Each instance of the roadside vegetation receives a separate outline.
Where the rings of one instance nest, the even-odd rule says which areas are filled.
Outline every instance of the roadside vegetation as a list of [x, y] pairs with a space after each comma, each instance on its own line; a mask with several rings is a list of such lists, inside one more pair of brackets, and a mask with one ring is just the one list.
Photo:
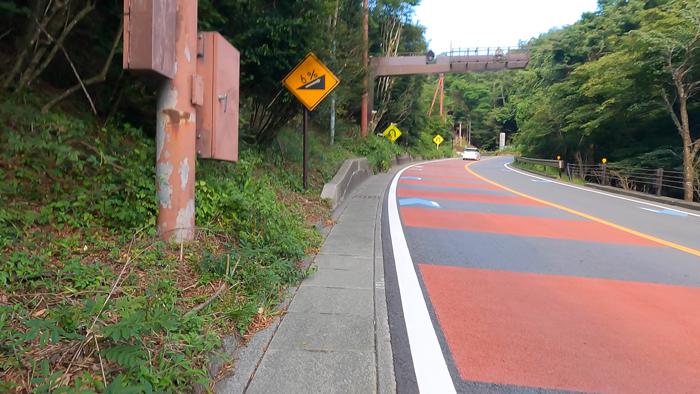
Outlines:
[[[237, 335], [244, 341], [280, 313], [276, 308], [288, 288], [309, 274], [304, 259], [318, 250], [322, 240], [315, 226], [332, 224], [328, 205], [318, 197], [323, 184], [332, 178], [345, 159], [366, 155], [374, 171], [387, 171], [397, 154], [430, 157], [452, 154], [445, 147], [436, 151], [417, 108], [421, 103], [409, 90], [421, 87], [423, 78], [383, 79], [370, 137], [359, 138], [360, 97], [366, 68], [362, 65], [361, 1], [329, 0], [270, 2], [199, 1], [200, 30], [220, 30], [241, 52], [240, 160], [236, 163], [198, 161], [196, 189], [196, 241], [182, 244], [161, 243], [155, 232], [156, 205], [154, 160], [155, 94], [160, 82], [121, 71], [122, 2], [98, 2], [90, 0], [0, 0], [0, 255], [0, 392], [188, 392], [196, 385], [208, 387], [221, 376], [208, 376], [209, 357], [220, 348], [222, 335]], [[279, 81], [309, 51], [314, 51], [343, 81], [334, 94], [335, 107], [327, 99], [312, 115], [310, 189], [302, 190], [299, 105], [281, 86]], [[426, 50], [423, 29], [410, 21], [416, 0], [374, 1], [370, 11], [370, 50], [372, 55]], [[399, 123], [404, 135], [397, 145], [375, 135], [392, 122]], [[329, 118], [333, 110], [337, 119], [334, 144], [330, 144]], [[222, 374], [233, 367], [226, 361]]]
[[[378, 78], [375, 87], [375, 108], [368, 138], [359, 138], [360, 101], [366, 69], [362, 62], [362, 2], [353, 0], [223, 1], [199, 0], [199, 30], [220, 31], [241, 51], [240, 161], [236, 163], [198, 161], [196, 191], [197, 241], [179, 244], [161, 243], [155, 233], [154, 107], [159, 82], [121, 70], [122, 2], [97, 2], [93, 0], [0, 0], [0, 307], [0, 392], [158, 392], [189, 391], [196, 383], [206, 387], [217, 379], [207, 373], [208, 356], [219, 348], [222, 335], [250, 336], [271, 321], [287, 288], [309, 274], [303, 259], [317, 251], [323, 241], [314, 226], [331, 224], [328, 205], [318, 197], [321, 189], [348, 157], [366, 156], [375, 171], [387, 171], [397, 154], [430, 159], [454, 155], [451, 139], [458, 123], [472, 125], [473, 144], [485, 151], [497, 149], [498, 132], [508, 133], [510, 143], [524, 155], [550, 159], [560, 154], [569, 162], [596, 163], [603, 157], [625, 165], [683, 170], [687, 175], [686, 199], [697, 189], [699, 102], [700, 11], [697, 0], [599, 0], [599, 9], [569, 27], [552, 31], [524, 45], [531, 50], [531, 63], [526, 71], [446, 76], [446, 113], [426, 117], [436, 85], [433, 77]], [[300, 106], [279, 82], [308, 51], [314, 51], [342, 80], [338, 90], [312, 113], [310, 190], [301, 188]], [[423, 28], [411, 18], [418, 0], [371, 1], [369, 45], [371, 57], [427, 51]], [[395, 122], [404, 134], [394, 144], [376, 135]], [[337, 120], [332, 144], [329, 120], [333, 113]], [[446, 139], [439, 148], [431, 141], [438, 133]]]
[[[447, 75], [445, 83], [447, 107], [451, 112], [449, 123], [472, 123], [474, 145], [488, 149], [495, 149], [499, 132], [507, 133], [509, 142], [525, 156], [548, 159], [561, 155], [566, 161], [578, 164], [596, 164], [606, 157], [611, 164], [625, 167], [682, 171], [685, 175], [685, 199], [700, 198], [699, 174], [700, 160], [700, 100], [700, 3], [696, 0], [600, 0], [598, 10], [583, 15], [580, 21], [561, 29], [555, 29], [525, 44], [531, 55], [530, 65], [525, 71], [456, 75]], [[425, 82], [434, 89], [434, 80]]]
[[32, 103], [3, 101], [0, 106], [0, 122], [6, 129], [1, 142], [2, 206], [0, 210], [0, 245], [3, 251], [0, 271], [0, 367], [3, 382], [0, 391], [51, 391], [66, 385], [78, 391], [102, 391], [121, 392], [127, 387], [136, 391], [169, 391], [207, 381], [206, 354], [219, 346], [221, 334], [249, 335], [276, 313], [274, 309], [285, 288], [305, 275], [301, 260], [321, 244], [311, 222], [325, 219], [328, 211], [318, 197], [288, 190], [277, 181], [280, 172], [260, 172], [263, 155], [253, 149], [245, 150], [239, 163], [199, 163], [197, 187], [197, 241], [181, 245], [161, 243], [155, 233], [154, 145], [141, 131], [126, 124], [97, 127], [89, 116], [34, 112]]
[[274, 143], [266, 147], [243, 146], [239, 163], [198, 161], [196, 191], [197, 236], [194, 242], [172, 244], [160, 242], [155, 232], [154, 142], [139, 129], [126, 123], [99, 124], [89, 113], [40, 112], [40, 97], [30, 95], [0, 99], [0, 122], [5, 130], [0, 138], [0, 247], [3, 255], [0, 270], [0, 391], [50, 391], [69, 387], [71, 391], [143, 392], [180, 390], [198, 383], [206, 386], [213, 381], [206, 370], [210, 353], [217, 350], [224, 334], [247, 338], [280, 313], [275, 309], [289, 285], [295, 284], [307, 274], [304, 257], [317, 251], [322, 240], [314, 226], [331, 224], [329, 208], [319, 197], [322, 185], [330, 179], [347, 157], [367, 156], [374, 171], [387, 171], [396, 155], [407, 151], [381, 137], [373, 136], [361, 140], [341, 135], [333, 147], [328, 146], [325, 133], [311, 133], [311, 190], [303, 191], [301, 183], [301, 141], [294, 123], [278, 134]]

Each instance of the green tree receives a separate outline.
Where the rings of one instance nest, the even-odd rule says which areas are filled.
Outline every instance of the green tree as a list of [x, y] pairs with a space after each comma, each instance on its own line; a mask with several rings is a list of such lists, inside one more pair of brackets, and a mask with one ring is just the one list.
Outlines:
[[690, 102], [700, 91], [700, 71], [698, 67], [700, 60], [700, 1], [672, 1], [662, 6], [645, 11], [642, 28], [631, 36], [627, 52], [642, 69], [648, 72], [682, 141], [684, 182], [684, 198], [689, 201], [693, 201], [700, 148], [700, 137], [693, 127], [689, 111]]

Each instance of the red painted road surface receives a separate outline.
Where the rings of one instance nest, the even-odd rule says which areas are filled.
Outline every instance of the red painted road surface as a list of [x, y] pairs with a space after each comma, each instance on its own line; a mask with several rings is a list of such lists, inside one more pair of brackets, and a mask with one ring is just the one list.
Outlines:
[[459, 193], [443, 191], [436, 191], [404, 188], [400, 188], [397, 193], [399, 197], [413, 197], [427, 199], [434, 199], [451, 200], [469, 202], [476, 202], [496, 204], [530, 205], [533, 206], [542, 206], [544, 205], [533, 200], [520, 197], [515, 195], [509, 196], [490, 195], [480, 194]]
[[474, 232], [499, 233], [533, 237], [564, 239], [610, 243], [650, 246], [659, 245], [650, 241], [592, 221], [559, 219], [525, 216], [490, 213], [450, 211], [408, 207], [400, 209], [404, 224], [408, 226]]
[[479, 183], [453, 182], [439, 182], [427, 180], [419, 180], [403, 179], [398, 183], [401, 185], [428, 186], [448, 188], [478, 189], [493, 190], [498, 190], [498, 188], [492, 185], [483, 182]]
[[700, 316], [694, 311], [700, 303], [700, 289], [643, 283], [470, 269], [429, 265], [419, 265], [432, 303], [462, 379], [467, 380], [556, 389], [598, 392], [661, 393], [700, 392]]
[[[628, 393], [700, 393], [700, 287], [633, 281], [624, 276], [600, 278], [593, 272], [585, 277], [516, 270], [490, 269], [487, 262], [470, 259], [470, 247], [507, 248], [509, 242], [529, 242], [530, 250], [515, 250], [508, 255], [515, 261], [548, 242], [579, 242], [592, 251], [604, 246], [623, 252], [605, 255], [607, 264], [628, 266], [634, 273], [636, 258], [652, 251], [681, 253], [639, 236], [575, 215], [563, 218], [561, 211], [483, 181], [467, 172], [461, 160], [425, 164], [406, 171], [402, 176], [421, 179], [400, 179], [396, 198], [419, 198], [438, 202], [442, 207], [401, 206], [400, 214], [410, 251], [435, 320], [433, 324], [448, 349], [445, 356], [458, 391], [478, 391], [479, 387], [469, 384], [491, 384], [490, 389], [517, 392], [519, 387], [592, 392]], [[586, 266], [588, 256], [568, 256], [564, 245], [558, 259], [541, 262], [547, 266], [559, 267], [565, 261]], [[431, 239], [453, 238], [451, 250], [430, 251]], [[674, 261], [659, 261], [659, 272]], [[451, 256], [450, 265], [440, 262], [441, 256]], [[484, 237], [493, 237], [493, 243], [483, 244]]]

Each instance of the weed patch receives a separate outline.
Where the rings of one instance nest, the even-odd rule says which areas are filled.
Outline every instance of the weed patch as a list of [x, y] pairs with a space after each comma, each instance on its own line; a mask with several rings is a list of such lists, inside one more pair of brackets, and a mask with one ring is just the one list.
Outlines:
[[7, 130], [0, 137], [0, 235], [0, 392], [95, 392], [161, 392], [188, 391], [196, 382], [208, 386], [207, 354], [218, 348], [222, 334], [248, 335], [269, 320], [286, 287], [299, 281], [306, 273], [299, 263], [306, 253], [319, 247], [320, 238], [305, 220], [297, 193], [285, 190], [275, 173], [261, 174], [262, 155], [245, 150], [238, 164], [198, 162], [197, 203], [198, 228], [196, 240], [179, 246], [158, 241], [155, 232], [154, 143], [139, 130], [126, 124], [96, 126], [92, 119], [53, 113], [41, 114], [28, 96], [22, 100], [12, 98], [0, 100], [0, 125]]

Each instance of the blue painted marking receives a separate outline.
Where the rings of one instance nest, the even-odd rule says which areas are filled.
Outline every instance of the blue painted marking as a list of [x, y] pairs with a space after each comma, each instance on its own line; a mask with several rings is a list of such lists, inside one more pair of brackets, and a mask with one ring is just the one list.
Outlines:
[[641, 209], [655, 213], [667, 215], [679, 217], [686, 217], [689, 215], [688, 214], [684, 212], [671, 209], [654, 209], [642, 207], [638, 207]]
[[403, 199], [399, 199], [399, 205], [402, 206], [408, 206], [412, 205], [425, 206], [433, 208], [440, 208], [440, 205], [436, 202], [428, 200], [417, 198], [407, 198]]
[[418, 180], [418, 181], [422, 180], [422, 178], [413, 176], [402, 176], [401, 179], [412, 180]]

